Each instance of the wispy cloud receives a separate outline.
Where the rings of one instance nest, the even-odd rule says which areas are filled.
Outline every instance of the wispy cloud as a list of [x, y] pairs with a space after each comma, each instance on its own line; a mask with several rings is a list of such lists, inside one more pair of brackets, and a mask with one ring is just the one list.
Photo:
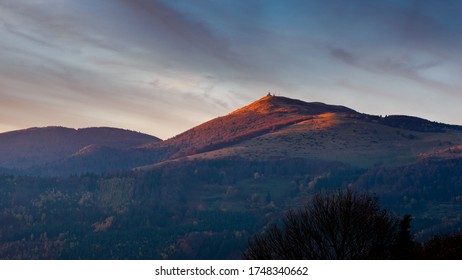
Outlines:
[[349, 52], [343, 49], [339, 48], [334, 48], [330, 50], [330, 54], [335, 58], [345, 63], [353, 66], [357, 66], [359, 62], [359, 60], [356, 56]]
[[[335, 103], [348, 102], [353, 108], [356, 102], [368, 100], [375, 113], [381, 113], [374, 102], [400, 107], [404, 114], [410, 108], [406, 102], [398, 105], [390, 98], [384, 99], [384, 92], [402, 92], [405, 101], [426, 96], [451, 108], [456, 103], [461, 88], [462, 58], [459, 53], [462, 46], [462, 3], [458, 1], [397, 1], [337, 0], [315, 1], [212, 1], [111, 0], [99, 1], [45, 0], [41, 1], [3, 0], [0, 4], [0, 95], [1, 127], [20, 127], [60, 123], [67, 126], [101, 125], [122, 126], [150, 133], [165, 138], [213, 117], [224, 114], [260, 97], [268, 91], [278, 91], [295, 98]], [[434, 109], [430, 116], [445, 114], [445, 110]]]

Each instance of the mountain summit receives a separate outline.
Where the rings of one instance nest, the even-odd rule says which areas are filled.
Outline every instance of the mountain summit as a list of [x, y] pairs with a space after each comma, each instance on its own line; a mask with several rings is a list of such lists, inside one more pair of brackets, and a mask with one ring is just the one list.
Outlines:
[[209, 151], [229, 146], [267, 133], [276, 131], [288, 126], [311, 119], [315, 116], [327, 113], [334, 113], [343, 115], [354, 114], [358, 114], [356, 111], [342, 106], [329, 105], [317, 102], [311, 103], [279, 96], [266, 96], [252, 103], [225, 116], [216, 118], [193, 128], [170, 139], [162, 142], [145, 145], [144, 148], [159, 150], [162, 155], [161, 160], [176, 158]]
[[346, 107], [334, 105], [329, 105], [319, 102], [305, 102], [300, 100], [279, 96], [268, 95], [254, 102], [231, 113], [231, 115], [236, 114], [256, 113], [263, 114], [271, 114], [275, 113], [309, 115], [316, 115], [324, 113], [350, 113], [354, 114], [358, 112]]

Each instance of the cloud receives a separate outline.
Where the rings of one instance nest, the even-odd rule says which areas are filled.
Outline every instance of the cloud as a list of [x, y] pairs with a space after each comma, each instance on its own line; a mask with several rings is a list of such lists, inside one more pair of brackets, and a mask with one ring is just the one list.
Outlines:
[[358, 64], [358, 58], [351, 53], [343, 49], [339, 48], [334, 48], [330, 50], [330, 54], [335, 58], [347, 64], [352, 65], [354, 66]]
[[[165, 138], [216, 116], [225, 114], [258, 98], [269, 91], [278, 91], [293, 97], [335, 103], [343, 91], [353, 100], [362, 98], [370, 87], [370, 100], [381, 100], [384, 87], [395, 92], [405, 90], [409, 98], [433, 91], [442, 98], [456, 96], [462, 87], [460, 77], [462, 60], [460, 56], [462, 24], [460, 13], [462, 6], [461, 1], [369, 1], [365, 0], [287, 1], [212, 1], [111, 0], [101, 1], [44, 0], [40, 1], [4, 0], [0, 2], [0, 98], [16, 98], [18, 112], [9, 109], [10, 119], [20, 118], [33, 127], [38, 114], [59, 116], [64, 125], [100, 124], [131, 127]], [[355, 87], [343, 87], [339, 84], [342, 79]], [[6, 112], [6, 105], [0, 104], [0, 111]], [[43, 117], [43, 124], [54, 117]]]
[[416, 62], [407, 57], [396, 58], [390, 57], [385, 57], [375, 62], [375, 70], [382, 74], [386, 74], [408, 79], [424, 86], [453, 95], [458, 96], [460, 95], [460, 88], [453, 86], [449, 81], [440, 81], [429, 76], [422, 75], [421, 72], [434, 68], [439, 68], [444, 66], [442, 61], [434, 61]]
[[[405, 54], [396, 54], [389, 52], [378, 53], [374, 52], [365, 53], [360, 57], [352, 53], [352, 51], [339, 48], [333, 48], [329, 50], [330, 56], [344, 64], [362, 71], [373, 73], [378, 76], [388, 76], [395, 77], [399, 79], [407, 79], [422, 86], [427, 87], [452, 95], [460, 95], [460, 88], [456, 85], [461, 83], [452, 78], [441, 79], [438, 77], [431, 77], [436, 72], [432, 69], [441, 69], [442, 72], [447, 66], [441, 57], [433, 55], [421, 55], [409, 53]], [[454, 69], [451, 71], [458, 71]]]
[[[228, 60], [225, 41], [214, 38], [199, 22], [189, 19], [156, 1], [105, 1], [106, 5], [96, 4], [92, 1], [65, 1], [51, 13], [48, 5], [42, 5], [38, 2], [14, 1], [1, 1], [3, 24], [0, 28], [0, 37], [9, 38], [1, 43], [0, 60], [3, 66], [0, 70], [0, 79], [3, 84], [9, 85], [16, 94], [20, 94], [32, 104], [34, 99], [53, 100], [52, 104], [42, 104], [50, 108], [58, 104], [65, 108], [68, 103], [85, 105], [89, 115], [93, 115], [92, 110], [105, 110], [109, 115], [111, 108], [125, 108], [127, 115], [138, 115], [132, 112], [134, 107], [149, 111], [147, 104], [151, 103], [151, 109], [158, 111], [157, 119], [179, 121], [170, 108], [175, 106], [182, 107], [182, 111], [200, 110], [198, 104], [214, 103], [222, 107], [227, 106], [226, 99], [215, 95], [211, 90], [218, 81], [207, 77], [226, 74], [233, 62]], [[188, 124], [202, 121], [213, 116], [218, 112], [215, 108], [208, 114], [188, 114], [201, 116], [200, 120], [188, 118], [183, 121]], [[158, 78], [162, 85], [147, 87], [143, 84]], [[60, 111], [58, 105], [49, 113]], [[46, 1], [58, 5], [60, 1]], [[152, 134], [155, 128], [150, 128]]]

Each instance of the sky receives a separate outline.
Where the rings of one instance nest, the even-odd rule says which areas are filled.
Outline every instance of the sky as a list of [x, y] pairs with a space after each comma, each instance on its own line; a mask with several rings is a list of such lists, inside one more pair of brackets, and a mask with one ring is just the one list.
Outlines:
[[166, 139], [213, 118], [225, 115], [264, 96], [269, 92], [292, 98], [347, 106], [360, 112], [378, 115], [404, 114], [452, 124], [462, 124], [462, 1], [452, 0], [229, 0], [0, 0], [0, 132], [35, 127], [55, 125], [75, 128], [101, 126], [118, 127], [146, 133]]

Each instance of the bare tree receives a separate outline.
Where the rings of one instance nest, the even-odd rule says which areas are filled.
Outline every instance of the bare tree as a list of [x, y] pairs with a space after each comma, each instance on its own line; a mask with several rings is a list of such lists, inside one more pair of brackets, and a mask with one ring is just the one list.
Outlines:
[[424, 259], [443, 260], [462, 260], [462, 232], [453, 232], [455, 233], [434, 236], [422, 244], [422, 250], [420, 258]]
[[399, 219], [392, 216], [388, 211], [380, 209], [376, 199], [366, 194], [361, 194], [351, 190], [346, 190], [329, 194], [323, 193], [316, 195], [313, 199], [311, 205], [300, 211], [290, 211], [283, 220], [281, 226], [275, 225], [265, 232], [257, 235], [249, 242], [248, 250], [242, 255], [247, 259], [384, 259], [393, 258], [392, 250], [398, 231]]

